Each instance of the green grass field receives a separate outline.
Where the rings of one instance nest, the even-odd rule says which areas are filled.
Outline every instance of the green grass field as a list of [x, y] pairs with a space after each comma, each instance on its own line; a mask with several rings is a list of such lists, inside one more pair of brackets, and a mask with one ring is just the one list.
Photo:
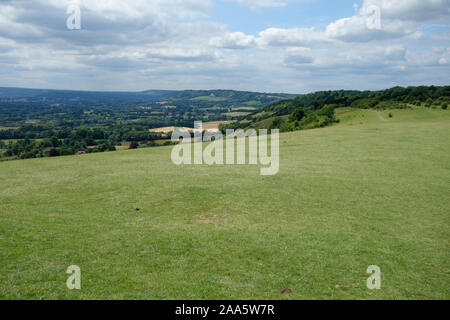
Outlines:
[[[438, 110], [397, 110], [383, 111], [340, 109], [337, 113], [342, 122], [332, 127], [284, 134], [280, 135], [280, 172], [274, 176], [261, 176], [259, 166], [174, 166], [170, 159], [171, 147], [154, 148], [66, 157], [0, 162], [0, 299], [346, 299], [450, 299], [450, 259], [450, 112]], [[66, 286], [66, 268], [74, 264], [81, 267], [82, 290], [69, 291]], [[382, 272], [381, 289], [372, 291], [366, 287], [368, 265], [378, 265]], [[291, 288], [291, 293], [281, 294], [279, 288]]]
[[217, 102], [222, 102], [227, 100], [228, 99], [224, 97], [208, 96], [200, 96], [196, 97], [189, 100], [196, 101], [200, 101]]

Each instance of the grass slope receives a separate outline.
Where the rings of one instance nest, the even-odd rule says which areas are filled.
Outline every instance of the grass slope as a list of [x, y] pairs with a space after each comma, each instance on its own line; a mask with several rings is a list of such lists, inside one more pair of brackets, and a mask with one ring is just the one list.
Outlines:
[[[0, 163], [0, 298], [64, 299], [109, 298], [183, 299], [248, 298], [295, 299], [299, 298], [418, 299], [449, 299], [449, 250], [450, 112], [431, 110], [385, 111], [341, 109], [337, 112], [342, 124], [328, 128], [281, 134], [280, 171], [277, 176], [263, 177], [256, 166], [174, 166], [170, 160], [170, 147], [46, 159], [38, 159]], [[73, 264], [80, 265], [82, 274], [82, 291], [69, 291], [66, 287], [66, 268]], [[371, 291], [366, 288], [367, 267], [373, 264], [380, 266], [383, 274], [381, 290]], [[281, 294], [278, 288], [291, 288], [293, 293]]]

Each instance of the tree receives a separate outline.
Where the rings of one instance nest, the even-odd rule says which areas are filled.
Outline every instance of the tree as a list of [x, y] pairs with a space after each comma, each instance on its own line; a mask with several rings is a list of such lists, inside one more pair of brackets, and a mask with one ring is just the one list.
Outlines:
[[281, 123], [282, 123], [282, 119], [279, 117], [278, 117], [274, 119], [271, 124], [269, 129], [280, 129]]
[[98, 128], [95, 128], [92, 133], [93, 140], [94, 139], [105, 139], [105, 135], [104, 131]]
[[291, 113], [290, 117], [290, 121], [292, 122], [296, 121], [300, 121], [304, 118], [305, 114], [303, 107], [299, 107]]
[[60, 144], [59, 140], [56, 136], [52, 136], [50, 139], [51, 143], [53, 147], [58, 147]]

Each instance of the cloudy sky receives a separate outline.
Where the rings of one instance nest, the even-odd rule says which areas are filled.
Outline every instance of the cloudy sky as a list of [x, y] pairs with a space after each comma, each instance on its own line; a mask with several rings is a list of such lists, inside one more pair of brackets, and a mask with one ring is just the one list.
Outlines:
[[[0, 0], [0, 86], [43, 88], [96, 90], [196, 89], [230, 89], [275, 92], [302, 93], [326, 89], [378, 89], [401, 85], [450, 85], [450, 0], [156, 0]], [[70, 30], [67, 26], [69, 4], [79, 6], [81, 15], [81, 30]]]

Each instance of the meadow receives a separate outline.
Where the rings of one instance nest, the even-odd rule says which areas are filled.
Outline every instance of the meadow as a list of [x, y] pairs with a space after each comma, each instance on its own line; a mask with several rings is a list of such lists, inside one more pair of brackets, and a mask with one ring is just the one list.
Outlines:
[[[0, 162], [0, 299], [376, 299], [450, 299], [450, 241], [450, 111], [428, 109], [375, 111], [345, 108], [335, 111], [340, 123], [325, 128], [280, 134], [280, 172], [274, 176], [261, 176], [259, 166], [176, 166], [170, 161], [171, 146], [84, 155]], [[382, 273], [381, 290], [368, 290], [366, 269], [369, 265], [379, 265]], [[66, 268], [77, 264], [81, 269], [82, 290], [68, 290]], [[290, 288], [290, 293], [281, 293], [279, 288]]]

